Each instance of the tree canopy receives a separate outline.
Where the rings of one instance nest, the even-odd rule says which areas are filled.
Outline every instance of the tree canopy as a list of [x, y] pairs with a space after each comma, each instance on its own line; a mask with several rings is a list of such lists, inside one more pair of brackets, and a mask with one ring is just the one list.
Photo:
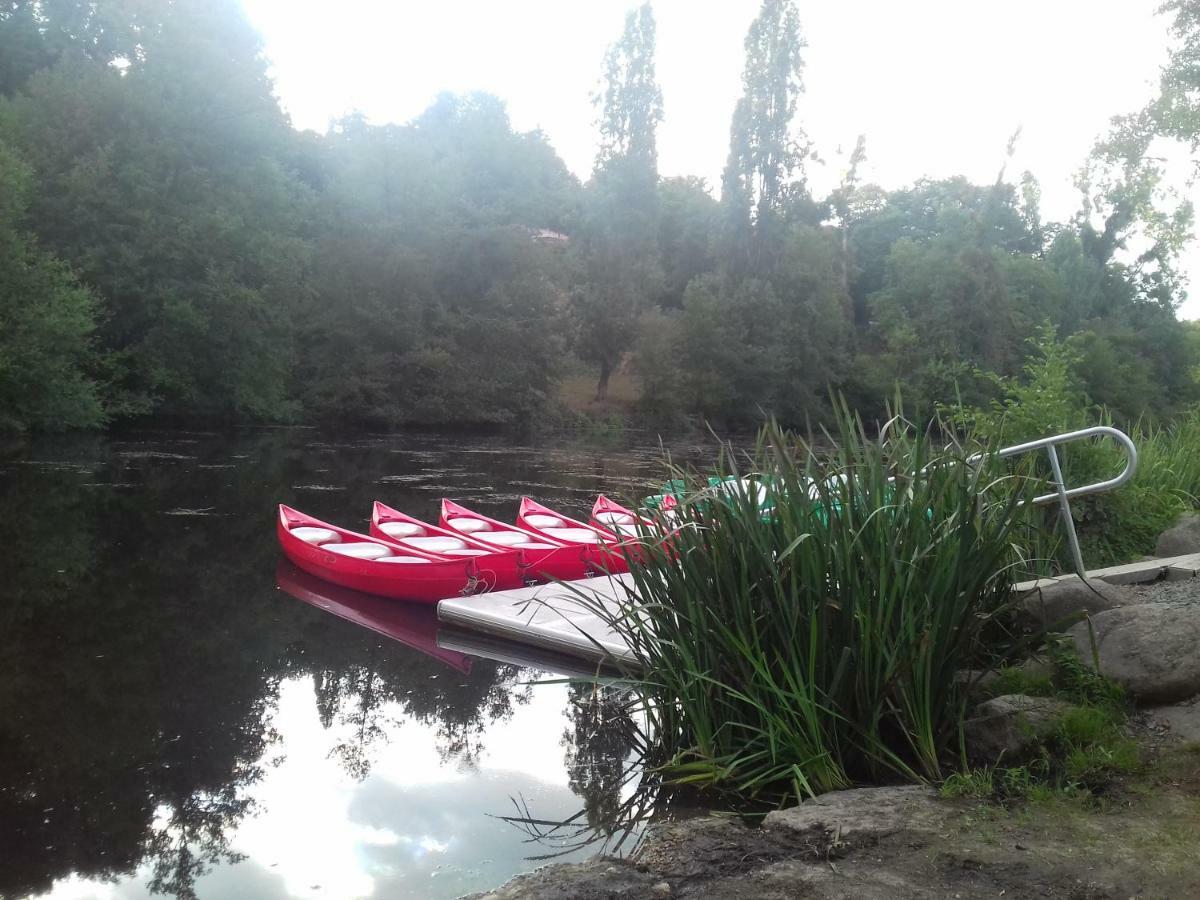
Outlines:
[[885, 189], [859, 177], [869, 144], [859, 139], [833, 192], [816, 195], [805, 170], [814, 142], [798, 119], [806, 45], [795, 0], [765, 0], [745, 39], [746, 59], [719, 199], [700, 178], [659, 176], [656, 131], [667, 112], [655, 72], [656, 21], [648, 2], [631, 10], [599, 69], [596, 165], [585, 185], [570, 173], [543, 133], [514, 130], [501, 99], [486, 94], [442, 95], [410, 123], [377, 125], [349, 115], [323, 135], [295, 131], [276, 100], [260, 41], [236, 0], [12, 0], [0, 16], [0, 429], [88, 427], [140, 417], [238, 422], [326, 421], [375, 426], [521, 424], [555, 410], [560, 376], [583, 367], [596, 376], [599, 401], [617, 371], [635, 376], [642, 414], [657, 425], [689, 416], [736, 428], [770, 412], [795, 423], [824, 416], [830, 391], [843, 391], [867, 415], [879, 414], [897, 384], [922, 405], [995, 399], [996, 379], [1021, 376], [1031, 337], [1048, 324], [1074, 347], [1074, 372], [1088, 398], [1122, 418], [1163, 417], [1197, 399], [1198, 340], [1174, 313], [1185, 293], [1177, 262], [1191, 229], [1191, 206], [1166, 190], [1152, 142], [1169, 139], [1197, 148], [1195, 64], [1200, 13], [1194, 0], [1167, 3], [1177, 42], [1156, 96], [1144, 109], [1118, 119], [1080, 171], [1080, 212], [1067, 222], [1043, 221], [1034, 174], [981, 186], [957, 177]]

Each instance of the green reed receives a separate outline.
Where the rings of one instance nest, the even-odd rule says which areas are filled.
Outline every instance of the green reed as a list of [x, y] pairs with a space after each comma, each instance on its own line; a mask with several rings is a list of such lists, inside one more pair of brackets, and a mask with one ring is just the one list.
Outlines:
[[695, 470], [672, 469], [686, 489], [675, 515], [646, 530], [641, 558], [632, 568], [633, 591], [610, 621], [639, 657], [644, 715], [666, 778], [679, 784], [723, 786], [746, 796], [807, 796], [861, 782], [939, 779], [949, 763], [961, 757], [960, 728], [967, 696], [960, 670], [997, 665], [1016, 654], [1019, 641], [1008, 628], [1014, 573], [1021, 561], [1018, 504], [1038, 489], [1032, 478], [1005, 473], [978, 445], [951, 443], [893, 420], [880, 438], [869, 437], [859, 420], [843, 407], [827, 447], [767, 426], [743, 466], [731, 451], [722, 455], [715, 474], [768, 478], [775, 514], [763, 518], [750, 491], [718, 495]]

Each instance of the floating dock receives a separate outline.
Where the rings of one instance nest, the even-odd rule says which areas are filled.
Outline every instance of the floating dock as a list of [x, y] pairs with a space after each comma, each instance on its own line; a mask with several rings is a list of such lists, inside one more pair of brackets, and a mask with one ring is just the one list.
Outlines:
[[635, 662], [634, 654], [620, 636], [610, 628], [596, 611], [600, 607], [614, 616], [619, 610], [621, 601], [631, 596], [634, 587], [631, 576], [624, 574], [598, 577], [558, 584], [549, 584], [443, 600], [438, 603], [438, 618], [445, 624], [595, 663], [630, 664]]

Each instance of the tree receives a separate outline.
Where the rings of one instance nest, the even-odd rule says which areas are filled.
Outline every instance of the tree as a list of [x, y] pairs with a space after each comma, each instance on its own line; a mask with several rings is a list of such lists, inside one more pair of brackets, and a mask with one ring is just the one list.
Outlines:
[[[859, 179], [859, 168], [866, 159], [865, 135], [859, 135], [854, 148], [850, 155], [844, 175], [840, 184], [830, 197], [829, 203], [840, 238], [840, 255], [839, 260], [842, 289], [845, 296], [849, 297], [851, 290], [851, 266], [850, 232], [855, 208], [855, 202]], [[855, 309], [855, 324], [861, 326], [866, 324], [866, 312], [865, 307]]]
[[803, 159], [808, 150], [803, 130], [792, 125], [798, 99], [803, 90], [802, 73], [805, 42], [801, 36], [798, 14], [793, 0], [764, 0], [759, 14], [751, 24], [745, 40], [746, 61], [743, 76], [743, 95], [736, 105], [732, 116], [730, 150], [722, 181], [725, 245], [734, 271], [744, 271], [750, 264], [760, 271], [771, 261], [778, 246], [784, 207], [794, 174], [803, 174]]
[[688, 283], [698, 276], [711, 272], [715, 267], [714, 246], [720, 206], [710, 193], [704, 179], [693, 177], [663, 178], [659, 186], [660, 211], [657, 240], [662, 272], [662, 288], [658, 304], [669, 309], [681, 308], [683, 294]]
[[[1161, 74], [1159, 95], [1148, 105], [1143, 114], [1150, 122], [1156, 134], [1186, 142], [1194, 153], [1200, 149], [1200, 0], [1168, 0], [1159, 11], [1174, 15], [1170, 31], [1179, 42], [1172, 52], [1168, 63]], [[1200, 158], [1194, 164], [1200, 169]]]
[[655, 20], [649, 2], [627, 14], [622, 38], [609, 48], [605, 61], [603, 89], [594, 100], [602, 108], [599, 122], [601, 141], [587, 195], [580, 267], [582, 278], [571, 299], [578, 329], [577, 355], [599, 367], [596, 400], [606, 401], [609, 380], [624, 353], [632, 346], [638, 318], [649, 297], [655, 296], [661, 275], [655, 248], [659, 218], [656, 130], [663, 114], [661, 93], [655, 75]]
[[36, 159], [38, 183], [29, 214], [41, 242], [76, 268], [106, 308], [98, 338], [114, 360], [113, 397], [117, 410], [264, 420], [286, 419], [296, 411], [289, 396], [292, 305], [303, 296], [308, 250], [302, 231], [309, 194], [281, 161], [290, 130], [272, 95], [257, 37], [236, 4], [182, 0], [159, 8], [162, 16], [142, 32], [137, 60], [125, 72], [68, 57], [39, 73], [0, 112], [5, 130], [28, 158]]
[[0, 430], [57, 429], [95, 426], [105, 421], [95, 375], [101, 363], [93, 341], [95, 305], [92, 295], [80, 284], [66, 265], [44, 251], [19, 227], [32, 181], [31, 171], [4, 142], [0, 142]]

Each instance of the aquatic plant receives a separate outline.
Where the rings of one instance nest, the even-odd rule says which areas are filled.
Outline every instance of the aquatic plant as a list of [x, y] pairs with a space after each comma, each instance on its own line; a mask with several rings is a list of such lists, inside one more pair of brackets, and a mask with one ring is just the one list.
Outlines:
[[[861, 422], [842, 404], [835, 431], [818, 442], [766, 426], [748, 460], [725, 451], [715, 469], [720, 478], [740, 478], [740, 489], [716, 489], [694, 469], [673, 469], [681, 499], [674, 511], [658, 515], [657, 530], [646, 529], [643, 551], [632, 568], [633, 589], [609, 622], [632, 647], [643, 670], [639, 686], [653, 747], [666, 778], [678, 784], [722, 786], [744, 795], [808, 796], [861, 781], [940, 780], [946, 765], [961, 756], [960, 726], [967, 697], [961, 670], [998, 665], [1016, 654], [1023, 639], [1009, 627], [1013, 579], [1023, 561], [1017, 507], [1039, 487], [1035, 479], [1003, 470], [982, 446], [911, 426], [898, 416], [873, 438]], [[773, 502], [773, 515], [760, 515], [760, 500]]]

